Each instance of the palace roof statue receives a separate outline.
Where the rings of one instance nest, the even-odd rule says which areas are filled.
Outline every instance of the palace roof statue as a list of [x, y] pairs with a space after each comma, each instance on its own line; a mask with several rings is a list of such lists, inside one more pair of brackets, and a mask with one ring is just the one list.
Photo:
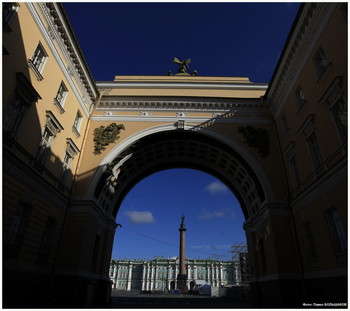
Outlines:
[[[195, 76], [197, 75], [197, 71], [196, 70], [192, 71], [190, 69], [189, 65], [188, 65], [191, 61], [191, 59], [184, 60], [182, 61], [175, 57], [174, 57], [172, 61], [175, 64], [179, 65], [178, 73], [175, 75], [190, 75]], [[172, 75], [171, 71], [169, 71], [168, 75]]]

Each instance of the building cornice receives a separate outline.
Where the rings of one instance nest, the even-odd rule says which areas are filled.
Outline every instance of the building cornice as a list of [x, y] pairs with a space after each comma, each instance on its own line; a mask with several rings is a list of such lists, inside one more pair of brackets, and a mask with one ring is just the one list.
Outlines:
[[178, 111], [190, 111], [213, 112], [227, 112], [237, 110], [247, 110], [266, 111], [266, 105], [257, 99], [240, 99], [218, 98], [183, 97], [173, 97], [171, 98], [167, 97], [149, 98], [125, 97], [103, 96], [97, 109], [97, 110], [110, 111], [127, 110], [134, 111], [146, 110], [167, 111], [171, 110]]
[[266, 92], [265, 97], [271, 108], [272, 113], [277, 116], [283, 107], [288, 95], [300, 74], [306, 63], [310, 58], [312, 52], [319, 37], [322, 32], [335, 8], [336, 4], [328, 3], [312, 3], [303, 4], [298, 17], [291, 31], [283, 52], [280, 58], [278, 66], [277, 66], [272, 80]]
[[266, 84], [244, 83], [219, 83], [191, 82], [146, 82], [142, 81], [124, 82], [112, 81], [114, 82], [97, 82], [96, 84], [98, 88], [105, 89], [163, 89], [196, 89], [219, 90], [266, 90], [269, 86]]
[[[63, 50], [63, 55], [65, 59], [62, 58], [61, 54], [57, 48], [54, 43], [54, 38], [55, 36], [51, 30], [49, 30], [53, 28], [53, 25], [46, 9], [46, 5], [43, 3], [38, 3], [40, 9], [45, 17], [45, 21], [41, 18], [37, 7], [32, 3], [26, 3], [26, 4], [30, 13], [32, 14], [33, 18], [44, 37], [58, 65], [61, 69], [69, 84], [77, 98], [79, 102], [82, 109], [87, 117], [89, 116], [89, 106], [93, 103], [94, 99], [89, 96], [85, 88], [81, 85], [76, 85], [75, 81], [73, 81], [74, 71], [70, 70], [65, 64], [65, 61], [68, 59]], [[46, 22], [49, 26], [45, 26]], [[75, 80], [79, 83], [79, 79]]]
[[93, 77], [92, 76], [89, 69], [74, 33], [67, 16], [62, 5], [58, 3], [38, 3], [47, 20], [49, 26], [48, 31], [52, 39], [56, 39], [59, 44], [61, 49], [64, 54], [69, 65], [68, 70], [71, 75], [75, 76], [81, 88], [85, 90], [92, 103], [97, 98], [98, 94]]

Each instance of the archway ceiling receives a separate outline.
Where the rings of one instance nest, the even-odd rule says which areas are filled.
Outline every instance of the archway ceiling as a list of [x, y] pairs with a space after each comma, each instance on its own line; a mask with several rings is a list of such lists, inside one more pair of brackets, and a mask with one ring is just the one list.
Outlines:
[[148, 176], [159, 171], [172, 168], [190, 168], [199, 170], [210, 174], [216, 177], [226, 184], [232, 191], [240, 202], [245, 217], [247, 218], [258, 210], [261, 204], [265, 199], [265, 194], [259, 179], [243, 158], [236, 152], [224, 144], [216, 140], [205, 135], [182, 130], [178, 130], [165, 133], [158, 133], [150, 135], [139, 140], [120, 154], [110, 163], [109, 167], [116, 165], [125, 156], [132, 154], [132, 156], [122, 165], [115, 189], [114, 208], [113, 215], [116, 216], [122, 201], [127, 194], [139, 181]]

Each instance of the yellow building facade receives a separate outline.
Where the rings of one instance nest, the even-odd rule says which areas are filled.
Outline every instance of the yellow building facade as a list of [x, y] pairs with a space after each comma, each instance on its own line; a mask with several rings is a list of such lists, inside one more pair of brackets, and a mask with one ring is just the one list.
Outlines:
[[[248, 77], [199, 77], [183, 73], [171, 76], [116, 76], [114, 81], [94, 82], [62, 5], [57, 3], [6, 3], [3, 7], [4, 16], [3, 53], [3, 191], [4, 273], [3, 282], [5, 306], [78, 306], [108, 303], [110, 296], [109, 266], [116, 224], [115, 219], [123, 199], [136, 183], [148, 175], [167, 168], [186, 167], [200, 170], [216, 176], [232, 190], [239, 200], [244, 214], [250, 265], [253, 303], [257, 306], [297, 307], [306, 302], [346, 302], [347, 217], [347, 8], [345, 4], [310, 3], [302, 5], [292, 29], [270, 85], [250, 82]], [[29, 289], [21, 298], [17, 296], [19, 280]]]

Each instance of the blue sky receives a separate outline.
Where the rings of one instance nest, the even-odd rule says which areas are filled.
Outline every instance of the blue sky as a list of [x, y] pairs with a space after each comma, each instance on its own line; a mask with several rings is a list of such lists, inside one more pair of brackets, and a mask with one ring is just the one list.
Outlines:
[[199, 76], [248, 76], [252, 82], [263, 83], [269, 82], [299, 7], [299, 3], [231, 3], [227, 2], [215, 3], [131, 3], [66, 3], [65, 6], [72, 25], [95, 80], [100, 81], [112, 81], [115, 75], [166, 75], [170, 69], [176, 73], [177, 67], [170, 61], [175, 57], [182, 59], [191, 58], [190, 69], [198, 71]]
[[159, 172], [146, 178], [133, 188], [124, 201], [118, 213], [117, 220], [122, 226], [117, 229], [114, 243], [113, 258], [152, 258], [156, 256], [172, 257], [178, 256], [179, 234], [178, 230], [181, 222], [181, 214], [185, 215], [187, 258], [206, 258], [211, 257], [229, 260], [232, 254], [228, 253], [232, 244], [245, 241], [245, 235], [242, 229], [244, 218], [237, 199], [227, 187], [213, 176], [199, 171], [188, 169], [172, 169]]
[[[298, 10], [300, 3], [231, 3], [227, 2], [215, 3], [206, 2], [202, 3], [85, 3], [64, 3], [67, 13], [95, 81], [112, 81], [116, 75], [167, 75], [169, 69], [176, 73], [177, 67], [170, 61], [175, 57], [183, 59], [191, 58], [190, 68], [197, 71], [199, 76], [244, 76], [257, 83], [269, 83]], [[172, 257], [178, 255], [180, 216], [185, 214], [187, 258], [204, 258], [213, 257], [230, 260], [230, 245], [245, 241], [245, 236], [242, 226], [244, 221], [241, 209], [234, 195], [217, 179], [202, 172], [186, 169], [177, 169], [160, 172], [146, 178], [133, 188], [123, 202], [116, 220], [122, 227], [118, 227], [115, 236], [112, 258], [137, 258], [150, 259], [156, 256]]]

